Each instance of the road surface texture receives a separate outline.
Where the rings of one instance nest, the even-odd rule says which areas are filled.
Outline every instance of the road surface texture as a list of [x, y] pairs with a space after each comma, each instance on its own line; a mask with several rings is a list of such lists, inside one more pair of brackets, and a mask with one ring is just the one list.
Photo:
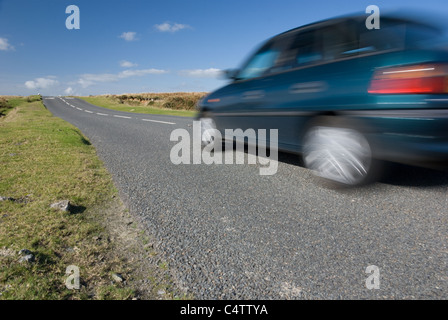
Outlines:
[[250, 164], [218, 165], [174, 165], [170, 159], [170, 150], [177, 142], [169, 141], [173, 129], [182, 128], [192, 132], [192, 118], [126, 113], [100, 108], [78, 99], [59, 97], [46, 97], [43, 102], [53, 114], [75, 125], [88, 137], [113, 177], [123, 199], [133, 213], [139, 216], [147, 229], [157, 240], [156, 247], [168, 261], [180, 285], [199, 299], [448, 299], [448, 250], [447, 195], [448, 173], [397, 165], [393, 174], [370, 186], [348, 190], [335, 190], [317, 183], [310, 171], [301, 166], [297, 156], [280, 153], [278, 172], [271, 176], [259, 175], [259, 165]]

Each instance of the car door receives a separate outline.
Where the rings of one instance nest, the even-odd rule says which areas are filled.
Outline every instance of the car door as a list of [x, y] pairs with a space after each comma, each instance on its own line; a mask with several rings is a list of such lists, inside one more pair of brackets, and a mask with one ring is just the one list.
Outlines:
[[266, 86], [263, 104], [258, 109], [259, 114], [263, 116], [263, 120], [258, 124], [266, 128], [278, 130], [279, 148], [298, 152], [299, 139], [302, 129], [309, 116], [315, 112], [314, 107], [328, 88], [325, 76], [322, 71], [314, 69], [322, 60], [321, 45], [314, 29], [310, 28], [289, 33], [290, 40], [284, 50], [281, 57], [273, 67], [265, 73], [264, 82]]
[[328, 25], [319, 25], [313, 28], [305, 28], [301, 30], [294, 36], [294, 40], [288, 50], [288, 63], [292, 67], [278, 73], [274, 70], [272, 75], [265, 77], [270, 80], [271, 86], [261, 108], [269, 117], [270, 127], [279, 127], [279, 148], [294, 151], [301, 151], [301, 140], [305, 132], [308, 120], [319, 114], [341, 110], [351, 103], [355, 103], [363, 88], [359, 78], [359, 72], [356, 58], [359, 53], [357, 30], [351, 21], [342, 21], [344, 22]]

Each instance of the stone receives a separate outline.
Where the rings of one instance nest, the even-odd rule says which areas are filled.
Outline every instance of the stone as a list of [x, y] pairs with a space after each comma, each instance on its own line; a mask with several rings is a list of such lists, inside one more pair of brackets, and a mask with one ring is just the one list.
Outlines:
[[30, 263], [35, 262], [35, 258], [33, 254], [29, 254], [25, 255], [19, 259], [20, 264], [21, 263], [25, 262]]
[[18, 252], [20, 256], [21, 255], [29, 255], [33, 253], [29, 250], [27, 249], [26, 249], [22, 249]]
[[54, 209], [66, 212], [70, 211], [70, 209], [71, 205], [69, 200], [64, 200], [57, 202], [50, 205], [51, 208]]
[[117, 273], [113, 273], [112, 275], [112, 279], [116, 282], [120, 283], [124, 281], [124, 279], [122, 275]]

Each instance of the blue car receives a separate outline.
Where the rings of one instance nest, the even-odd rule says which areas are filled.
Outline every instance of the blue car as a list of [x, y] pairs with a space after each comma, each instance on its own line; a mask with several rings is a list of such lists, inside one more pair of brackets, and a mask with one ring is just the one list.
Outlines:
[[[278, 129], [278, 148], [283, 151], [302, 154], [305, 166], [324, 179], [347, 186], [357, 186], [376, 179], [385, 161], [425, 166], [448, 167], [448, 52], [444, 40], [444, 29], [426, 21], [399, 15], [381, 15], [380, 29], [369, 29], [366, 25], [366, 15], [361, 14], [335, 18], [303, 26], [280, 34], [266, 41], [239, 69], [225, 72], [231, 83], [207, 95], [198, 105], [198, 117], [204, 128], [217, 128], [225, 138], [234, 139], [225, 135], [225, 129]], [[204, 145], [211, 142], [203, 137]]]

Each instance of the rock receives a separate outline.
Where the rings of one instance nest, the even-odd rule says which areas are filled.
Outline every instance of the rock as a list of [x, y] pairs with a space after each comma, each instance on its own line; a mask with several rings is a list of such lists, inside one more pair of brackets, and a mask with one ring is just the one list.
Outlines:
[[29, 255], [33, 253], [29, 250], [27, 249], [26, 249], [22, 249], [18, 252], [20, 256], [21, 255]]
[[66, 212], [70, 211], [71, 205], [69, 201], [70, 200], [64, 200], [57, 202], [50, 205], [51, 208], [54, 209]]
[[120, 283], [124, 281], [124, 279], [122, 275], [117, 273], [113, 273], [112, 275], [112, 279], [116, 282]]
[[0, 196], [0, 201], [14, 201], [14, 199], [10, 197], [6, 197]]
[[[31, 263], [35, 262], [35, 256], [33, 254], [29, 253], [30, 254], [27, 254], [23, 256], [19, 259], [19, 263], [28, 262], [26, 263]], [[27, 252], [29, 252], [28, 249]], [[23, 251], [22, 249], [21, 251]]]
[[35, 257], [33, 253], [29, 250], [27, 249], [23, 249], [19, 251], [19, 255], [23, 256], [19, 259], [19, 263], [21, 263], [25, 262], [30, 263], [35, 262]]

